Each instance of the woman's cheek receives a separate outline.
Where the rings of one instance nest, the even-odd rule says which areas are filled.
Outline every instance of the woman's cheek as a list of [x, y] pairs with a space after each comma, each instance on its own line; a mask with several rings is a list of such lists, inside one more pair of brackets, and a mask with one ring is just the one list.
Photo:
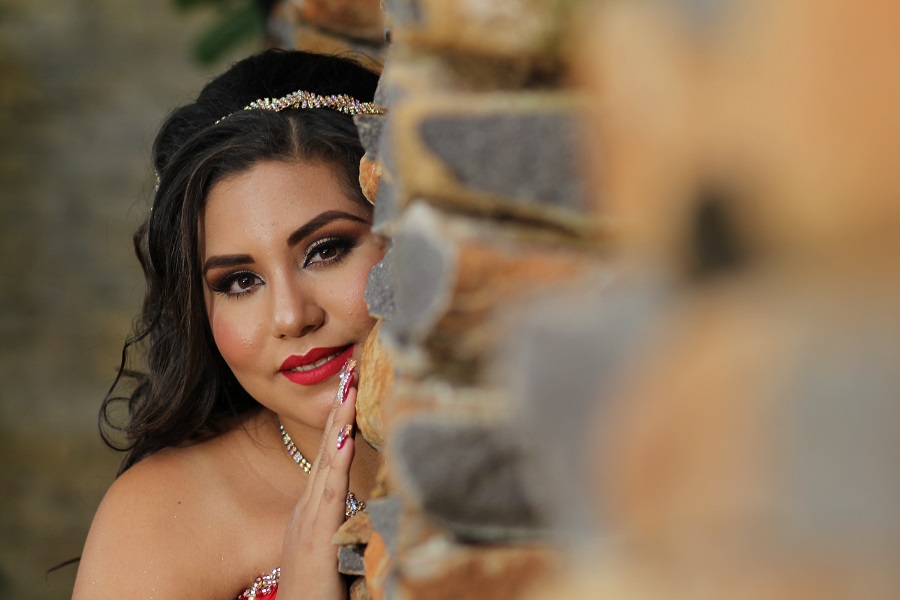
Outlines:
[[215, 341], [220, 353], [232, 370], [239, 370], [252, 364], [254, 358], [258, 356], [260, 338], [263, 328], [260, 324], [254, 324], [250, 319], [237, 317], [233, 315], [224, 314], [220, 310], [211, 320], [211, 330]]

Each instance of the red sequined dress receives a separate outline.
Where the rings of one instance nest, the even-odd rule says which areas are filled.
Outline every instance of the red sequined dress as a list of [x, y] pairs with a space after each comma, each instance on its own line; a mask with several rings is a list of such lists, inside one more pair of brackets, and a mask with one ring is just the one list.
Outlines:
[[271, 573], [257, 577], [252, 586], [248, 589], [238, 596], [238, 600], [275, 600], [277, 593], [278, 583], [280, 576], [280, 568], [276, 568]]

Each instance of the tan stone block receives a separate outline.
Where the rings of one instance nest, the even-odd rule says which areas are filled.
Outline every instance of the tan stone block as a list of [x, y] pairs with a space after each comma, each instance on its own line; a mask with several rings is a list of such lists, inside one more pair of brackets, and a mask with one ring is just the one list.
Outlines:
[[863, 10], [838, 0], [800, 0], [789, 5], [773, 0], [751, 3], [734, 19], [734, 42], [721, 50], [709, 88], [715, 92], [716, 119], [706, 131], [708, 151], [740, 165], [751, 165], [758, 194], [754, 195], [752, 219], [765, 243], [785, 252], [808, 255], [813, 262], [825, 253], [838, 260], [850, 253], [876, 260], [896, 252], [900, 238], [900, 173], [893, 158], [900, 153], [900, 74], [884, 58], [900, 53], [900, 5], [890, 0], [874, 0]]
[[697, 201], [698, 155], [697, 138], [702, 118], [698, 42], [690, 35], [696, 31], [685, 23], [675, 2], [624, 2], [615, 0], [596, 4], [592, 10], [585, 12], [574, 33], [578, 49], [572, 56], [574, 75], [589, 96], [583, 147], [591, 210], [611, 220], [614, 233], [613, 242], [629, 255], [683, 272], [689, 260], [688, 238]]
[[383, 464], [379, 469], [376, 475], [376, 480], [374, 488], [370, 492], [369, 498], [372, 499], [384, 498], [391, 494], [391, 490], [389, 482], [389, 473], [387, 464]]
[[607, 522], [616, 524], [615, 537], [628, 541], [620, 550], [639, 565], [647, 555], [655, 560], [645, 566], [653, 576], [682, 581], [681, 589], [691, 589], [701, 581], [711, 599], [742, 589], [747, 597], [893, 597], [900, 589], [895, 565], [900, 558], [895, 541], [900, 533], [900, 481], [893, 458], [900, 450], [898, 439], [900, 379], [893, 365], [900, 356], [899, 279], [872, 278], [849, 268], [844, 273], [792, 271], [741, 281], [707, 290], [676, 309], [645, 356], [626, 369], [627, 380], [612, 397], [616, 403], [596, 419], [594, 456], [598, 456], [596, 494]]
[[385, 413], [387, 429], [391, 429], [397, 421], [424, 416], [431, 416], [439, 420], [443, 418], [462, 419], [473, 422], [488, 423], [499, 423], [511, 417], [509, 400], [503, 389], [486, 385], [472, 386], [465, 386], [448, 382], [435, 377], [423, 378], [407, 376], [396, 381], [393, 396], [389, 408]]
[[[677, 570], [662, 570], [651, 560], [624, 560], [610, 559], [610, 554], [597, 553], [596, 558], [582, 557], [582, 567], [564, 569], [526, 595], [521, 600], [556, 600], [563, 597], [569, 600], [593, 600], [611, 598], [622, 598], [630, 600], [657, 600], [664, 598], [675, 600], [720, 600], [723, 594], [739, 600], [759, 600], [836, 599], [853, 597], [833, 588], [833, 583], [827, 575], [817, 579], [785, 585], [774, 573], [743, 573], [743, 577], [735, 579], [735, 573], [724, 574], [711, 569], [703, 575], [701, 585]], [[870, 598], [892, 598], [891, 594], [882, 589], [882, 594], [869, 595]]]
[[581, 277], [601, 264], [602, 256], [597, 247], [579, 239], [540, 229], [498, 226], [495, 222], [452, 216], [423, 204], [409, 208], [394, 235], [390, 273], [395, 291], [395, 315], [384, 323], [383, 331], [404, 350], [418, 344], [425, 348], [434, 364], [448, 380], [462, 382], [478, 380], [479, 362], [499, 339], [492, 317], [509, 303], [560, 283]]
[[364, 544], [368, 543], [372, 533], [372, 527], [370, 518], [366, 512], [362, 511], [346, 520], [339, 528], [332, 538], [332, 542], [336, 545], [349, 545]]
[[456, 210], [474, 211], [487, 215], [509, 215], [543, 222], [589, 235], [595, 234], [603, 222], [590, 213], [584, 183], [580, 135], [585, 108], [578, 96], [563, 94], [493, 92], [489, 93], [416, 94], [397, 103], [392, 109], [392, 139], [397, 178], [402, 181], [397, 200], [403, 206], [420, 197]]
[[371, 70], [380, 71], [384, 60], [384, 51], [382, 47], [359, 42], [331, 33], [298, 23], [292, 25], [293, 35], [293, 44], [295, 49], [316, 53], [336, 55], [345, 54], [352, 54], [354, 58]]
[[845, 2], [805, 0], [787, 5], [777, 0], [732, 2], [705, 20], [691, 14], [691, 3], [613, 1], [600, 4], [594, 16], [586, 19], [575, 63], [593, 101], [591, 160], [596, 204], [616, 218], [628, 248], [681, 270], [690, 260], [692, 237], [708, 190], [714, 188], [723, 201], [733, 238], [767, 261], [802, 256], [811, 262], [843, 259], [848, 253], [877, 259], [895, 251], [900, 235], [900, 176], [892, 157], [900, 153], [900, 117], [895, 109], [900, 99], [900, 76], [882, 57], [900, 52], [900, 7], [889, 0], [879, 0], [864, 12]]
[[309, 25], [349, 38], [367, 41], [379, 46], [384, 40], [384, 21], [379, 0], [291, 0], [298, 20]]
[[452, 546], [438, 543], [426, 548], [411, 548], [400, 558], [400, 574], [398, 580], [399, 598], [422, 600], [455, 600], [469, 598], [489, 598], [493, 600], [518, 599], [559, 567], [561, 558], [558, 551], [548, 546], [531, 545], [501, 546]]
[[384, 406], [390, 401], [394, 383], [395, 364], [390, 351], [379, 339], [383, 321], [379, 321], [369, 336], [364, 346], [360, 366], [357, 402], [357, 424], [364, 438], [375, 448], [380, 450], [384, 447], [385, 433], [383, 419]]
[[444, 0], [385, 0], [385, 10], [393, 43], [401, 47], [410, 47], [457, 54], [472, 54], [486, 57], [513, 59], [545, 64], [554, 64], [565, 36], [569, 5], [564, 2], [549, 2], [538, 0], [496, 0], [476, 2], [448, 2]]
[[439, 91], [452, 91], [464, 83], [458, 79], [448, 64], [440, 56], [406, 50], [391, 46], [391, 60], [386, 62], [382, 75], [383, 80], [379, 82], [383, 98], [391, 106], [410, 95]]
[[359, 577], [350, 585], [349, 592], [350, 600], [371, 600], [372, 597], [368, 589], [367, 583], [364, 577]]
[[381, 176], [381, 165], [376, 161], [370, 160], [365, 154], [360, 162], [359, 175], [359, 182], [363, 194], [370, 203], [374, 205]]
[[372, 600], [385, 600], [386, 586], [392, 571], [392, 561], [383, 538], [375, 531], [367, 544], [364, 556], [365, 575], [368, 590]]

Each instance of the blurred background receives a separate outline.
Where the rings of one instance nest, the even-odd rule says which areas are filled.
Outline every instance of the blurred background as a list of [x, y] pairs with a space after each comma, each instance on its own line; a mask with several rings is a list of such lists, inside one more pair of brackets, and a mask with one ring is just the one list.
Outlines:
[[0, 272], [5, 283], [0, 289], [0, 596], [28, 598], [70, 598], [76, 565], [47, 574], [48, 568], [79, 555], [95, 508], [114, 476], [120, 456], [104, 447], [97, 433], [96, 411], [115, 374], [121, 348], [142, 296], [142, 279], [131, 248], [131, 234], [148, 209], [153, 185], [150, 150], [155, 130], [169, 110], [191, 97], [214, 70], [222, 69], [231, 57], [252, 50], [261, 38], [199, 61], [194, 47], [224, 21], [215, 6], [186, 11], [171, 0], [120, 2], [113, 0], [1, 0], [0, 5]]

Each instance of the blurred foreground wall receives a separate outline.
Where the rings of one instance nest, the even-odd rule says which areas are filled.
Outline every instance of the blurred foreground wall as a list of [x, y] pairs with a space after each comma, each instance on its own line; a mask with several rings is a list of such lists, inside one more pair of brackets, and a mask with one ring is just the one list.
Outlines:
[[[375, 501], [339, 535], [342, 568], [363, 578], [353, 589], [356, 598], [892, 598], [900, 595], [900, 495], [898, 418], [900, 391], [900, 279], [895, 275], [900, 234], [900, 70], [900, 7], [892, 1], [782, 0], [466, 0], [306, 1], [283, 2], [275, 23], [287, 46], [363, 50], [385, 62], [377, 101], [390, 108], [386, 117], [357, 117], [367, 151], [360, 181], [375, 206], [375, 230], [392, 240], [392, 249], [370, 278], [366, 301], [381, 321], [364, 354], [359, 402], [361, 432], [389, 458]], [[378, 43], [383, 28], [391, 44]]]

